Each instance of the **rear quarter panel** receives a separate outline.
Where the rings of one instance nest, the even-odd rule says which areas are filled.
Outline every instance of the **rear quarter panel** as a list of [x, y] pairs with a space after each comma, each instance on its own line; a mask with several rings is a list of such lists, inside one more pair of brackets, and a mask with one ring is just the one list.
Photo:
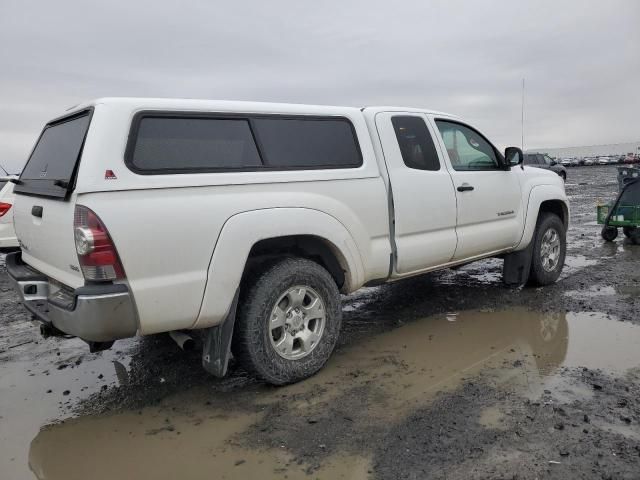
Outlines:
[[[246, 230], [224, 238], [225, 246], [218, 242], [223, 225], [233, 216], [246, 212], [259, 212], [266, 208], [281, 209], [283, 213], [273, 217], [268, 237], [292, 234], [286, 208], [308, 209], [329, 215], [348, 232], [356, 247], [357, 263], [362, 266], [357, 270], [351, 288], [356, 289], [370, 278], [383, 277], [387, 273], [390, 249], [387, 232], [387, 212], [383, 186], [379, 177], [360, 180], [231, 186], [192, 187], [93, 193], [79, 196], [77, 202], [94, 210], [105, 223], [120, 255], [138, 310], [141, 334], [193, 327], [198, 317], [208, 279], [208, 269], [217, 243], [217, 250], [226, 247], [227, 254], [235, 257], [235, 271], [211, 271], [211, 282], [223, 282], [228, 288], [210, 292], [210, 313], [206, 314], [205, 326], [220, 322], [230, 304], [251, 246], [246, 246], [245, 238], [261, 239], [260, 222], [245, 225]], [[298, 233], [321, 235], [320, 226], [309, 216], [297, 219]]]

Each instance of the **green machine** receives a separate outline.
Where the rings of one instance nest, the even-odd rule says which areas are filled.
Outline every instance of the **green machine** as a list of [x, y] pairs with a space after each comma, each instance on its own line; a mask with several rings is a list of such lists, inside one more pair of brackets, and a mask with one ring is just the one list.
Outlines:
[[633, 167], [618, 167], [618, 171], [619, 193], [616, 200], [604, 205], [597, 205], [597, 222], [603, 226], [601, 233], [603, 239], [607, 241], [613, 241], [617, 236], [619, 227], [623, 228], [623, 232], [635, 245], [640, 245], [640, 169]]

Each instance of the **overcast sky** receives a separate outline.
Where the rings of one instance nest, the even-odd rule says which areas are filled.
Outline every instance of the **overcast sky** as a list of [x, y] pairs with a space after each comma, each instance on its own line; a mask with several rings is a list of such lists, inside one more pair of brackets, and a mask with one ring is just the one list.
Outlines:
[[521, 80], [526, 77], [525, 120], [525, 147], [586, 145], [640, 140], [640, 2], [635, 0], [611, 1], [420, 1], [227, 1], [111, 0], [100, 2], [0, 0], [0, 162], [12, 171], [20, 169], [44, 123], [80, 101], [102, 96], [151, 96], [250, 100], [347, 105], [400, 105], [426, 107], [461, 115], [484, 131], [499, 146], [520, 145]]

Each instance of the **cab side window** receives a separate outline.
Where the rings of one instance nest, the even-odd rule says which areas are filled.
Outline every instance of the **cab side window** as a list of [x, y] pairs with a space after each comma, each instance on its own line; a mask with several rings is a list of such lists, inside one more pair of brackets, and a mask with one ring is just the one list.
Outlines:
[[440, 170], [440, 164], [433, 140], [423, 119], [415, 116], [394, 116], [391, 120], [405, 165], [409, 168], [434, 171]]
[[469, 171], [498, 170], [502, 169], [494, 149], [491, 144], [482, 137], [479, 133], [464, 125], [449, 121], [439, 120], [435, 120], [444, 141], [450, 160], [454, 169], [458, 171]]

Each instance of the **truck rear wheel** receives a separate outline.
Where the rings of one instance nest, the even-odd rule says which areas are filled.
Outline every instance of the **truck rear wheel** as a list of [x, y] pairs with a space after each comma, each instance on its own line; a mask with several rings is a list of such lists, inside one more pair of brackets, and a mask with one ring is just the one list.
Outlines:
[[539, 218], [533, 240], [533, 254], [529, 282], [535, 285], [547, 285], [555, 282], [559, 277], [563, 267], [566, 253], [566, 233], [564, 225], [560, 218], [556, 215], [552, 213], [542, 213]]
[[246, 370], [257, 377], [271, 384], [280, 385], [296, 382], [313, 375], [326, 363], [336, 345], [341, 325], [341, 309], [340, 296], [335, 282], [329, 273], [316, 262], [300, 258], [286, 258], [265, 268], [242, 287], [232, 346], [234, 355]]

